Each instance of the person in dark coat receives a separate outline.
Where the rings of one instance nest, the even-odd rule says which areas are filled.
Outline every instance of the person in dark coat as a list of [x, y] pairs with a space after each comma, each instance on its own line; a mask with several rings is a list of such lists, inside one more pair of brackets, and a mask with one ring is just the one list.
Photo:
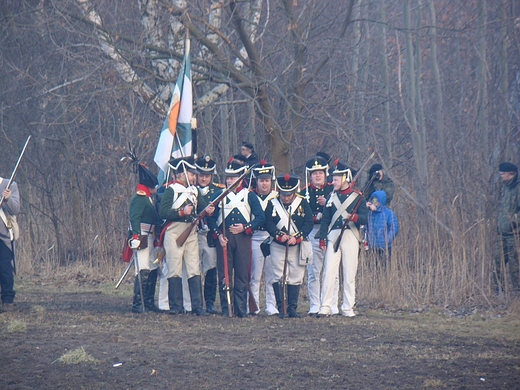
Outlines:
[[384, 170], [381, 164], [373, 164], [368, 173], [368, 182], [375, 176], [374, 180], [371, 184], [366, 191], [367, 199], [370, 199], [372, 195], [375, 191], [381, 190], [385, 191], [386, 195], [386, 201], [387, 207], [390, 207], [391, 202], [393, 198], [395, 190], [395, 185], [393, 182]]
[[498, 232], [500, 236], [502, 256], [496, 255], [495, 280], [497, 289], [502, 290], [505, 284], [503, 268], [508, 265], [510, 281], [514, 291], [520, 292], [519, 266], [518, 249], [518, 242], [520, 231], [520, 183], [518, 180], [518, 170], [517, 166], [508, 162], [499, 164], [499, 171], [503, 186], [502, 192], [499, 205], [498, 224]]

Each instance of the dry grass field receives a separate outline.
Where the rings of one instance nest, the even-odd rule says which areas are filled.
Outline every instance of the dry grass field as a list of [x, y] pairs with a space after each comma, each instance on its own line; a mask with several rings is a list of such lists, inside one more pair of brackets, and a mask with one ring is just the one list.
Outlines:
[[[229, 318], [218, 315], [202, 318], [187, 314], [174, 316], [159, 314], [131, 314], [131, 277], [116, 291], [112, 283], [102, 283], [79, 275], [75, 278], [49, 281], [33, 278], [17, 279], [17, 311], [0, 314], [1, 365], [0, 389], [98, 389], [102, 388], [133, 389], [406, 389], [428, 388], [507, 389], [517, 388], [520, 375], [520, 300], [500, 308], [451, 311], [446, 308], [433, 306], [407, 310], [379, 307], [360, 301], [355, 319], [343, 317], [288, 319], [260, 315], [244, 319]], [[303, 315], [308, 304], [304, 295], [299, 310]]]

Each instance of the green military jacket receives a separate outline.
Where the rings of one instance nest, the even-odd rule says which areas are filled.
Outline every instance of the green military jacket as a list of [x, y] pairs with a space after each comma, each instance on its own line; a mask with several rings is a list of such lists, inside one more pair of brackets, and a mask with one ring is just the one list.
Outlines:
[[150, 232], [152, 226], [157, 225], [158, 221], [158, 216], [154, 205], [151, 199], [146, 192], [138, 189], [132, 196], [130, 202], [130, 222], [132, 234], [141, 234], [141, 224], [146, 224], [150, 225]]

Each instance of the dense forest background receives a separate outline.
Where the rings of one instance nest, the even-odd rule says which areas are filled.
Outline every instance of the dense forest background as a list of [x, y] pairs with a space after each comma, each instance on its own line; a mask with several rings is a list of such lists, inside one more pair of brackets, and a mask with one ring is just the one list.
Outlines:
[[397, 191], [392, 207], [400, 219], [401, 229], [394, 252], [394, 264], [383, 278], [362, 261], [360, 290], [365, 297], [397, 303], [492, 304], [491, 271], [496, 253], [496, 205], [500, 189], [496, 166], [503, 160], [519, 164], [520, 128], [520, 4], [514, 0], [395, 0], [381, 1], [227, 0], [3, 0], [0, 4], [0, 130], [2, 142], [1, 175], [8, 178], [28, 134], [33, 137], [17, 177], [24, 207], [20, 219], [23, 234], [18, 244], [18, 265], [22, 273], [42, 275], [77, 266], [110, 278], [118, 278], [121, 247], [127, 225], [128, 203], [137, 179], [119, 160], [131, 144], [154, 171], [153, 155], [183, 55], [186, 32], [190, 34], [199, 155], [211, 155], [221, 171], [228, 156], [237, 153], [242, 140], [254, 142], [260, 157], [274, 162], [279, 173], [294, 172], [304, 177], [304, 161], [321, 150], [358, 168], [373, 149], [396, 183]]

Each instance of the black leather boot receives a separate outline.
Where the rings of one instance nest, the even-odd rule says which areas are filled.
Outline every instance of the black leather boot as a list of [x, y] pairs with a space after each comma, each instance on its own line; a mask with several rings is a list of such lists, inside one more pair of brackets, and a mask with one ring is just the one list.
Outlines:
[[235, 289], [234, 292], [234, 313], [237, 317], [242, 318], [246, 317], [248, 316], [247, 311], [247, 289]]
[[[222, 315], [227, 317], [229, 315], [230, 309], [232, 314], [233, 314], [233, 307], [230, 308], [228, 303], [227, 296], [225, 281], [223, 279], [219, 287], [219, 293], [222, 312]], [[229, 295], [230, 295], [231, 304], [233, 305], [233, 291], [230, 287]]]
[[182, 313], [183, 307], [183, 301], [182, 280], [180, 277], [173, 277], [168, 279], [168, 293], [169, 305], [170, 309], [169, 314], [173, 314], [173, 315]]
[[206, 311], [210, 314], [215, 314], [216, 312], [214, 305], [216, 299], [217, 281], [217, 268], [213, 268], [208, 270], [205, 277], [204, 290], [204, 296], [206, 307]]
[[146, 288], [143, 292], [144, 296], [145, 308], [147, 311], [158, 312], [162, 312], [155, 304], [155, 298], [156, 284], [158, 272], [159, 270], [156, 269], [149, 271], [149, 274], [146, 286]]
[[281, 284], [278, 282], [276, 282], [272, 284], [275, 295], [275, 297], [277, 308], [279, 312], [278, 316], [280, 317], [278, 318], [284, 318], [287, 316], [283, 314], [282, 313], [282, 309], [283, 301], [282, 303]]
[[290, 318], [301, 318], [301, 317], [297, 312], [297, 307], [299, 295], [300, 287], [299, 285], [287, 285], [287, 299], [288, 303], [287, 308], [287, 313]]
[[139, 274], [135, 276], [134, 291], [134, 296], [132, 308], [132, 313], [143, 313], [143, 298], [141, 295], [141, 290], [144, 297], [145, 295], [146, 288], [148, 281], [150, 270], [141, 270]]
[[205, 311], [203, 307], [202, 294], [202, 290], [201, 275], [191, 277], [188, 281], [190, 294], [191, 299], [192, 313], [198, 316], [208, 316], [209, 314]]

